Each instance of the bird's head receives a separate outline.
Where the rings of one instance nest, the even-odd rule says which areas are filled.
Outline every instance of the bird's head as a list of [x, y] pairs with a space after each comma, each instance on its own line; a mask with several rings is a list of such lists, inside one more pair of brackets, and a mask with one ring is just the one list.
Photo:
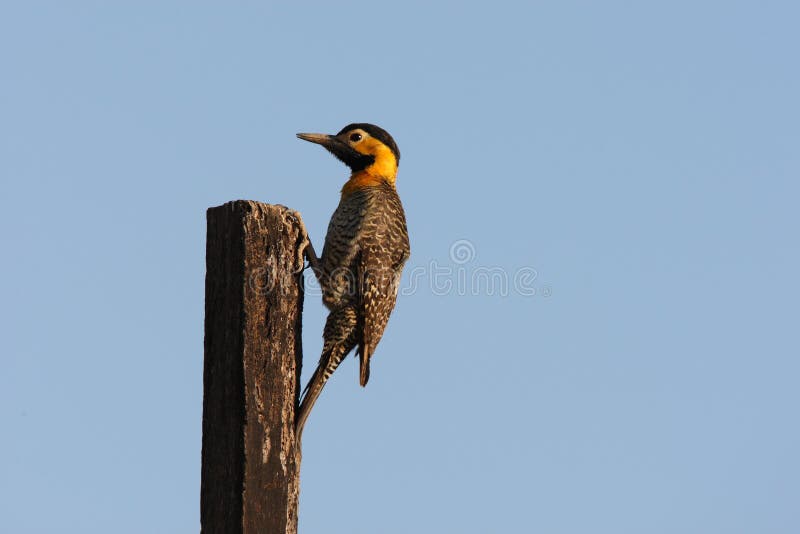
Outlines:
[[394, 182], [400, 157], [399, 150], [394, 140], [386, 131], [379, 127], [368, 123], [354, 123], [344, 127], [337, 135], [301, 133], [296, 134], [298, 138], [324, 146], [329, 151], [340, 160], [350, 167], [353, 173], [364, 173]]

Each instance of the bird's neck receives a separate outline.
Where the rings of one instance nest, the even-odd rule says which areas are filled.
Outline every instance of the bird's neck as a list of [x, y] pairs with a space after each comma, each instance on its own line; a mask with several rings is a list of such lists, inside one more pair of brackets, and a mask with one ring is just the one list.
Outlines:
[[342, 189], [342, 195], [347, 196], [357, 191], [365, 188], [377, 186], [384, 182], [394, 186], [396, 178], [396, 167], [393, 172], [386, 175], [377, 173], [372, 168], [374, 165], [363, 170], [352, 173], [349, 180], [345, 183]]

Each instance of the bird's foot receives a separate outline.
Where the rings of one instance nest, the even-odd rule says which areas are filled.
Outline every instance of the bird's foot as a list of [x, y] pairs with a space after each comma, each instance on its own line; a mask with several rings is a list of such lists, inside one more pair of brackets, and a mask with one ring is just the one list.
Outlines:
[[309, 235], [303, 220], [299, 212], [293, 210], [289, 210], [287, 215], [290, 220], [299, 226], [299, 239], [297, 245], [297, 254], [295, 262], [299, 267], [294, 271], [296, 275], [306, 269], [305, 260], [308, 257], [310, 265], [318, 263]]

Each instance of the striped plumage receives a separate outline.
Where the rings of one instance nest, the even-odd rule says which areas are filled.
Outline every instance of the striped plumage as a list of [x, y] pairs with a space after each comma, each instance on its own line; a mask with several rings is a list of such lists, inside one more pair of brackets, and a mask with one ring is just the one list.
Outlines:
[[[298, 419], [299, 432], [327, 380], [347, 354], [356, 347], [360, 360], [360, 385], [365, 386], [369, 378], [370, 359], [383, 334], [396, 301], [398, 285], [403, 266], [410, 253], [404, 210], [394, 184], [399, 151], [387, 133], [371, 125], [349, 125], [333, 138], [348, 140], [348, 146], [353, 146], [359, 155], [341, 154], [342, 147], [325, 147], [351, 166], [353, 173], [343, 190], [341, 200], [330, 221], [321, 258], [314, 267], [322, 289], [323, 302], [330, 311], [325, 325], [323, 350], [318, 366], [305, 390]], [[366, 146], [364, 137], [381, 142], [378, 148]], [[362, 160], [366, 150], [371, 159]], [[391, 155], [392, 161], [382, 161]], [[356, 143], [351, 140], [361, 136]]]

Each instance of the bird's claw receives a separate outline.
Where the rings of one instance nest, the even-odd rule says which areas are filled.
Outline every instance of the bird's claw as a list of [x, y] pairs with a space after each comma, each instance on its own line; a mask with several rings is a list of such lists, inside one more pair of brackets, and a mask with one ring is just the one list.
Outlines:
[[295, 265], [301, 266], [293, 272], [296, 274], [302, 273], [306, 269], [305, 260], [309, 248], [313, 249], [306, 227], [302, 218], [298, 212], [294, 210], [289, 210], [287, 215], [299, 228], [299, 238], [297, 246], [297, 255], [295, 259]]

